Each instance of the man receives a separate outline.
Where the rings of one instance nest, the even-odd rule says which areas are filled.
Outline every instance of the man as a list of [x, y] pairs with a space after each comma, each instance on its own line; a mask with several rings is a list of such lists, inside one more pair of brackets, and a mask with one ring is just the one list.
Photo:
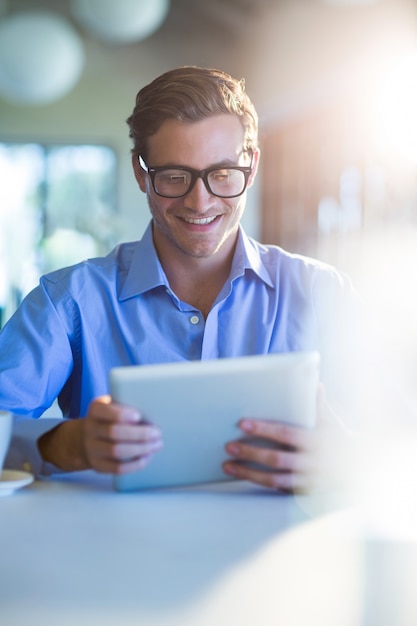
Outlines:
[[[347, 371], [351, 371], [345, 337], [352, 341], [354, 299], [348, 280], [324, 264], [263, 245], [247, 237], [240, 226], [248, 188], [254, 183], [260, 156], [257, 135], [257, 115], [242, 83], [221, 71], [185, 66], [163, 74], [140, 91], [128, 122], [133, 143], [132, 165], [140, 190], [146, 194], [152, 219], [142, 241], [120, 245], [105, 258], [91, 260], [44, 276], [0, 334], [0, 408], [13, 411], [18, 416], [7, 465], [41, 474], [92, 468], [99, 472], [121, 473], [141, 470], [163, 445], [163, 435], [156, 426], [143, 423], [139, 411], [113, 403], [108, 395], [108, 372], [114, 366], [317, 349], [321, 351], [323, 379], [331, 399], [342, 411], [349, 394], [343, 394]], [[291, 490], [305, 487], [312, 469], [312, 452], [318, 435], [281, 424], [245, 419], [239, 424], [243, 431], [277, 444], [277, 448], [252, 446], [236, 441], [225, 446], [232, 459], [224, 464], [225, 473], [278, 489]], [[65, 420], [36, 420], [58, 398]], [[244, 461], [255, 461], [263, 467], [256, 469]]]

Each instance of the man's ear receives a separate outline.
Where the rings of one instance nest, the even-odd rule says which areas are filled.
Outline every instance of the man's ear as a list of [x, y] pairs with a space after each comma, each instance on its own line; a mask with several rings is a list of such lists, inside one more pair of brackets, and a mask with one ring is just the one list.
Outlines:
[[259, 162], [260, 156], [260, 150], [261, 149], [257, 148], [253, 151], [252, 160], [252, 171], [250, 176], [249, 179], [247, 187], [251, 187], [255, 179], [258, 169]]
[[135, 177], [142, 192], [146, 193], [147, 192], [145, 178], [146, 173], [142, 168], [139, 163], [138, 157], [136, 153], [132, 153], [132, 164], [135, 176]]

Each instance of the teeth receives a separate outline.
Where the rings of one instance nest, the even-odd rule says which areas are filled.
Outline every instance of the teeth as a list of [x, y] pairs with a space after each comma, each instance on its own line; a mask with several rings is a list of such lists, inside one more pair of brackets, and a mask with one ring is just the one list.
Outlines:
[[199, 218], [183, 218], [187, 223], [199, 225], [204, 225], [208, 224], [212, 222], [216, 219], [217, 216], [211, 216], [213, 217]]

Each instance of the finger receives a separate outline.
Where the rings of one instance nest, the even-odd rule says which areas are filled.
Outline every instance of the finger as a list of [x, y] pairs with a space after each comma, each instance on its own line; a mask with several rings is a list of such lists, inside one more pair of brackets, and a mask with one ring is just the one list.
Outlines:
[[290, 472], [276, 472], [257, 470], [246, 466], [238, 462], [228, 461], [223, 464], [223, 469], [225, 473], [238, 479], [247, 480], [256, 484], [272, 489], [287, 492], [303, 491], [306, 488], [307, 482], [304, 476], [300, 474], [294, 474]]
[[144, 422], [140, 411], [132, 407], [118, 404], [111, 401], [110, 396], [104, 396], [94, 400], [90, 405], [85, 423], [85, 433], [87, 438], [96, 438], [113, 441], [146, 441], [161, 438], [161, 431], [155, 425]]
[[256, 463], [264, 466], [268, 468], [283, 471], [304, 472], [309, 469], [308, 457], [300, 452], [289, 452], [285, 450], [279, 449], [264, 448], [240, 442], [231, 442], [226, 445], [226, 451], [237, 460]]
[[307, 449], [311, 444], [311, 431], [304, 429], [288, 425], [281, 422], [270, 420], [257, 420], [245, 418], [241, 420], [238, 425], [244, 433], [263, 438], [268, 439], [277, 443], [282, 444], [294, 449]]
[[145, 466], [156, 452], [164, 446], [161, 441], [135, 445], [127, 444], [111, 444], [107, 442], [97, 440], [92, 442], [88, 450], [90, 464], [92, 468], [99, 472], [120, 473], [124, 473], [138, 470]]
[[101, 473], [116, 474], [124, 474], [132, 472], [140, 471], [146, 467], [152, 459], [154, 455], [150, 454], [138, 458], [123, 462], [111, 459], [104, 458], [102, 459], [95, 459], [94, 470]]
[[108, 422], [101, 423], [99, 429], [95, 423], [94, 436], [105, 441], [118, 442], [148, 442], [162, 440], [162, 434], [159, 428], [151, 424], [130, 424], [114, 422]]
[[92, 401], [89, 407], [87, 415], [89, 418], [97, 421], [110, 422], [116, 421], [130, 423], [137, 423], [141, 421], [143, 417], [139, 410], [133, 407], [116, 403], [112, 401], [110, 396], [102, 396]]
[[144, 443], [124, 443], [118, 442], [114, 443], [110, 442], [98, 441], [96, 444], [94, 449], [96, 458], [100, 458], [120, 462], [128, 461], [140, 458], [140, 457], [150, 455], [161, 449], [163, 445], [162, 441], [155, 441]]
[[141, 417], [139, 412], [132, 408], [112, 403], [108, 396], [96, 400], [91, 403], [87, 417], [83, 421], [83, 443], [84, 453], [91, 467], [97, 471], [117, 473], [128, 471], [126, 467], [134, 471], [144, 463], [139, 459], [149, 457], [162, 447], [161, 431], [153, 425], [141, 422]]

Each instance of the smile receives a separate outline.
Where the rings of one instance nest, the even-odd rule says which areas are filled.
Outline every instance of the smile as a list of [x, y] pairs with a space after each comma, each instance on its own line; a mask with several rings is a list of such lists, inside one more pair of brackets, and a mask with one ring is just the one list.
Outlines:
[[213, 221], [217, 219], [218, 216], [210, 216], [212, 217], [200, 218], [187, 218], [183, 217], [182, 219], [186, 222], [191, 224], [202, 225], [206, 225], [213, 222]]

